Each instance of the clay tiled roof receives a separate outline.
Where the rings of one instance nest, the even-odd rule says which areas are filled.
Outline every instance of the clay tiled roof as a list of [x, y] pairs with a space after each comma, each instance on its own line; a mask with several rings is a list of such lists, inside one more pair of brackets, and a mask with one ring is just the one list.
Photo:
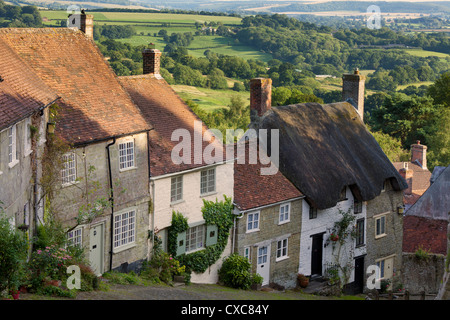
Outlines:
[[110, 138], [114, 136], [127, 135], [148, 130], [150, 127], [118, 81], [116, 76], [105, 60], [94, 42], [85, 36], [81, 31], [67, 28], [1, 28], [0, 37], [43, 81], [46, 85], [52, 89], [61, 97], [60, 106], [60, 118], [57, 124], [57, 133], [70, 144], [85, 144]]
[[[408, 162], [408, 169], [412, 170], [413, 174], [412, 179], [407, 183], [411, 185], [412, 192], [419, 195], [423, 194], [428, 188], [430, 185], [431, 172], [427, 169], [423, 169], [420, 165], [412, 162]], [[394, 162], [393, 165], [398, 170], [402, 169], [404, 165], [404, 162]]]
[[406, 215], [403, 220], [403, 252], [414, 253], [417, 249], [421, 248], [424, 250], [428, 250], [432, 253], [445, 255], [447, 252], [447, 227], [448, 223], [447, 220], [438, 220], [430, 218], [415, 216], [410, 216]]
[[13, 51], [0, 39], [0, 109], [0, 131], [27, 117], [55, 101], [58, 97], [31, 69], [27, 67]]
[[[140, 109], [142, 113], [149, 123], [153, 126], [154, 130], [150, 131], [149, 137], [150, 159], [150, 165], [152, 177], [173, 173], [200, 167], [207, 165], [204, 160], [199, 163], [195, 163], [194, 156], [201, 157], [204, 150], [209, 145], [209, 141], [204, 141], [201, 148], [194, 148], [194, 132], [200, 135], [204, 133], [208, 129], [201, 121], [173, 90], [165, 80], [152, 74], [145, 75], [119, 77], [120, 82], [132, 98], [134, 102]], [[191, 161], [187, 163], [176, 164], [172, 160], [171, 156], [173, 148], [183, 139], [177, 137], [175, 141], [171, 141], [172, 133], [178, 129], [183, 129], [190, 133], [191, 141]], [[224, 155], [225, 151], [221, 143], [215, 144], [220, 151], [220, 162], [224, 160]], [[201, 124], [198, 131], [194, 125], [196, 121]]]
[[[234, 169], [234, 202], [240, 210], [246, 210], [285, 201], [304, 196], [279, 170], [275, 175], [261, 175], [261, 167], [267, 167], [270, 165], [265, 165], [260, 162], [258, 157], [257, 162], [251, 165], [248, 154], [251, 149], [256, 155], [258, 151], [250, 147], [248, 143], [245, 143], [245, 160], [241, 161], [242, 158], [236, 157]], [[236, 145], [235, 149], [242, 147], [241, 143]]]

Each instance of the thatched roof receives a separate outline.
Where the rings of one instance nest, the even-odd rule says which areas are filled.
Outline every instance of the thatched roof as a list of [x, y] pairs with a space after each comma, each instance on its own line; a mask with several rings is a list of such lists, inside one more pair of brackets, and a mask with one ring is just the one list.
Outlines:
[[259, 129], [279, 129], [280, 142], [279, 149], [279, 169], [306, 197], [309, 202], [319, 209], [323, 209], [335, 206], [343, 187], [348, 186], [359, 200], [365, 201], [373, 199], [380, 194], [385, 180], [389, 180], [396, 191], [408, 188], [406, 182], [401, 176], [384, 153], [372, 135], [366, 128], [354, 107], [346, 102], [329, 104], [307, 103], [302, 104], [274, 107], [264, 114], [259, 123]]

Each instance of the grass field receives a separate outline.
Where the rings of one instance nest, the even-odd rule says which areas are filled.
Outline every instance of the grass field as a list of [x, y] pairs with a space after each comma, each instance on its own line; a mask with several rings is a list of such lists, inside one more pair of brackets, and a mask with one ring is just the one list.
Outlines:
[[[166, 44], [162, 37], [154, 36], [162, 29], [168, 30], [168, 34], [190, 32], [194, 35], [197, 30], [194, 23], [213, 22], [220, 22], [225, 25], [231, 26], [241, 24], [241, 18], [225, 16], [214, 16], [164, 13], [144, 13], [122, 12], [91, 12], [94, 17], [94, 24], [99, 25], [132, 25], [138, 35], [125, 39], [119, 39], [119, 41], [136, 45], [146, 45], [150, 43], [154, 43], [157, 49], [163, 50]], [[189, 54], [195, 57], [200, 57], [204, 55], [204, 51], [208, 49], [218, 54], [238, 56], [244, 59], [256, 59], [264, 61], [268, 61], [273, 57], [269, 54], [260, 52], [248, 46], [236, 44], [232, 38], [216, 35], [204, 36], [196, 36], [194, 40], [188, 48]], [[57, 11], [45, 10], [40, 12], [44, 20], [44, 24], [51, 26], [59, 25], [60, 20], [68, 19], [66, 11]]]
[[408, 49], [405, 51], [409, 53], [409, 54], [417, 56], [422, 57], [436, 56], [440, 58], [445, 58], [450, 57], [450, 54], [443, 53], [439, 52], [429, 51], [421, 49]]
[[217, 90], [205, 88], [199, 88], [191, 86], [183, 85], [173, 85], [171, 86], [178, 95], [184, 100], [191, 100], [195, 103], [199, 105], [203, 110], [208, 111], [213, 111], [222, 108], [226, 107], [229, 105], [231, 97], [235, 96], [239, 96], [244, 100], [246, 105], [249, 105], [250, 97], [249, 92], [245, 91], [241, 92], [237, 92], [230, 89]]

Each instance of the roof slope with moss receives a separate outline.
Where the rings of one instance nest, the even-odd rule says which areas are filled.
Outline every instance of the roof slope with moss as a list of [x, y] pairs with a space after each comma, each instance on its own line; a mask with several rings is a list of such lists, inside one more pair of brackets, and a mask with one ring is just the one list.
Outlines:
[[151, 128], [142, 116], [140, 111], [120, 84], [113, 70], [108, 64], [93, 40], [86, 37], [84, 33], [73, 28], [0, 28], [0, 37], [20, 58], [37, 76], [61, 98], [57, 132], [66, 142], [76, 145], [86, 144], [111, 138], [145, 131]]

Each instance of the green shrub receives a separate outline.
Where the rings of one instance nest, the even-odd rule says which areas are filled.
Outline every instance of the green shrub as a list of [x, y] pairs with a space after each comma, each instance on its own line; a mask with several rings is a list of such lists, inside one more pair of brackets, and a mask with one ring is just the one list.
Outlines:
[[234, 288], [243, 289], [249, 289], [252, 284], [252, 276], [250, 270], [251, 266], [247, 258], [240, 256], [236, 254], [233, 254], [228, 257], [224, 259], [223, 263], [219, 271], [219, 280], [227, 286]]
[[9, 220], [2, 212], [0, 207], [0, 292], [6, 289], [17, 289], [23, 280], [24, 270], [23, 266], [25, 265], [27, 254], [27, 249], [28, 243], [23, 233], [15, 230], [10, 224]]

